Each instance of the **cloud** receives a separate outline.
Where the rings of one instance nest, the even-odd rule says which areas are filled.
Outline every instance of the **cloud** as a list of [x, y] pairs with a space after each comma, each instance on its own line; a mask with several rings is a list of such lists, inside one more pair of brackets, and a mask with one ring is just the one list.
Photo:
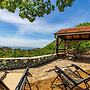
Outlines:
[[[54, 39], [53, 36], [50, 38], [45, 38], [46, 34], [47, 35], [51, 35], [51, 33], [54, 33], [59, 30], [63, 28], [67, 28], [70, 27], [71, 24], [69, 23], [64, 22], [66, 23], [58, 23], [60, 22], [56, 23], [50, 23], [46, 22], [49, 20], [45, 19], [41, 19], [39, 18], [38, 20], [38, 18], [32, 23], [31, 24], [28, 20], [24, 19], [24, 20], [19, 17], [17, 12], [15, 13], [11, 13], [6, 10], [0, 10], [0, 21], [4, 21], [5, 22], [10, 23], [16, 26], [17, 27], [16, 31], [17, 29], [17, 33], [14, 33], [13, 38], [10, 34], [9, 36], [11, 37], [0, 37], [0, 46], [14, 46], [29, 47], [43, 47], [49, 43]], [[36, 36], [35, 37], [36, 39], [38, 35], [42, 35], [44, 38], [45, 39], [39, 39], [35, 40], [28, 37], [25, 35], [29, 34], [30, 35], [35, 33], [39, 34], [37, 35], [35, 34]]]
[[[14, 13], [11, 13], [6, 10], [0, 10], [0, 21], [6, 22], [7, 23], [11, 23], [10, 26], [11, 24], [16, 26], [17, 27], [16, 30], [17, 28], [17, 33], [14, 33], [12, 37], [12, 35], [9, 35], [9, 37], [5, 36], [6, 37], [1, 36], [3, 37], [0, 37], [0, 46], [14, 46], [29, 47], [43, 47], [49, 43], [53, 40], [53, 36], [52, 35], [52, 40], [48, 38], [49, 39], [39, 39], [35, 40], [28, 37], [25, 35], [29, 33], [29, 34], [38, 33], [44, 33], [42, 34], [47, 33], [45, 34], [53, 32], [60, 26], [56, 25], [49, 24], [43, 20], [38, 19], [32, 23], [31, 23], [27, 20], [22, 20], [17, 14], [17, 12], [13, 14]], [[37, 34], [36, 37], [37, 39]], [[23, 37], [24, 36], [26, 37]]]
[[61, 24], [63, 23], [55, 23], [51, 24], [53, 23], [48, 23], [46, 19], [41, 19], [39, 18], [38, 20], [38, 18], [32, 23], [27, 20], [28, 19], [23, 19], [18, 16], [18, 11], [14, 12], [16, 13], [11, 13], [4, 9], [5, 10], [0, 10], [0, 21], [5, 21], [3, 22], [11, 23], [17, 26], [19, 31], [19, 34], [23, 34], [27, 33], [31, 34], [35, 32], [36, 33], [44, 33], [42, 34], [47, 33], [53, 33], [59, 30], [59, 29], [66, 28], [69, 26], [65, 23]]
[[49, 23], [43, 19], [36, 19], [33, 23], [25, 24], [27, 25], [22, 24], [18, 25], [19, 30], [19, 34], [23, 34], [22, 35], [27, 33], [30, 34], [34, 33], [45, 34], [49, 34], [54, 33], [59, 30], [63, 28], [67, 28], [70, 27], [70, 24], [66, 23], [61, 24], [63, 23]]
[[12, 13], [11, 13], [8, 11], [4, 9], [5, 10], [0, 10], [0, 21], [2, 21], [10, 23], [17, 23], [21, 24], [19, 23], [25, 24], [29, 23], [29, 21], [25, 19], [23, 19], [18, 16], [18, 12]]
[[32, 23], [30, 22], [26, 19], [22, 19], [18, 16], [18, 12], [16, 11], [15, 13], [11, 13], [6, 10], [0, 10], [0, 21], [1, 21], [14, 24], [15, 26], [16, 24], [19, 29], [19, 33], [21, 34], [28, 33], [35, 33], [33, 32], [38, 33], [49, 33], [53, 32], [57, 30], [61, 27], [65, 27], [59, 24], [50, 24], [45, 21], [46, 20], [37, 19]]
[[0, 38], [0, 46], [9, 46], [22, 47], [34, 47], [35, 48], [40, 47], [38, 48], [43, 47], [51, 42], [50, 40], [46, 40], [42, 39], [35, 40], [29, 39], [31, 40], [27, 40], [19, 38]]

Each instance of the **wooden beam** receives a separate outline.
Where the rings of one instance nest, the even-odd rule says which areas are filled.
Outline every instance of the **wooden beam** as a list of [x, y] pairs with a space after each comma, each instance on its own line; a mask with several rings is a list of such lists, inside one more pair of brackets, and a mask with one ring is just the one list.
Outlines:
[[[65, 38], [65, 35], [61, 35], [57, 37], [61, 38], [62, 40], [90, 40], [90, 37], [86, 38], [83, 37], [82, 39], [81, 34], [79, 34], [79, 38], [73, 38], [74, 35], [68, 35], [68, 36], [71, 36], [71, 38]], [[90, 36], [90, 34], [87, 35]], [[82, 35], [84, 35], [83, 33]], [[67, 35], [66, 36], [67, 36]]]
[[81, 39], [63, 39], [67, 41], [73, 40], [77, 41], [84, 40], [82, 41], [86, 40], [90, 40], [89, 38], [85, 38]]
[[59, 44], [58, 42], [58, 47], [63, 41], [63, 40], [62, 38]]
[[89, 35], [89, 40], [90, 38], [90, 33]]
[[55, 35], [61, 36], [59, 35], [63, 36], [62, 35], [64, 36], [69, 35], [79, 35], [82, 34], [80, 35], [85, 34], [83, 35], [87, 34], [90, 34], [90, 32], [78, 32], [80, 33], [76, 32], [74, 33], [56, 33]]
[[65, 55], [67, 52], [67, 44], [65, 39], [64, 41], [64, 49]]
[[72, 37], [73, 40], [73, 35], [71, 35]]
[[68, 44], [70, 44], [72, 40], [70, 40], [67, 45], [67, 50], [70, 45]]
[[81, 35], [79, 35], [80, 41], [81, 39]]
[[59, 38], [57, 36], [56, 41], [56, 56], [58, 59], [58, 50]]
[[77, 52], [79, 52], [79, 48], [81, 44], [81, 43], [80, 41], [77, 48]]

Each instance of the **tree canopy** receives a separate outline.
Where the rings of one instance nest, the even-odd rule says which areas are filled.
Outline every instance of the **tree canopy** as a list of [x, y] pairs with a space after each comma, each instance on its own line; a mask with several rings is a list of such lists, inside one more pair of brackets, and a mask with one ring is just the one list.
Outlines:
[[81, 23], [75, 27], [87, 26], [90, 26], [90, 22], [84, 22], [86, 23]]
[[66, 7], [71, 6], [74, 1], [75, 0], [56, 0], [55, 3], [56, 1], [56, 5], [55, 5], [50, 1], [54, 1], [55, 0], [0, 0], [0, 9], [6, 9], [11, 12], [14, 13], [17, 8], [19, 9], [19, 15], [22, 19], [26, 18], [31, 22], [33, 22], [34, 21], [36, 17], [43, 17], [46, 13], [47, 15], [51, 13], [52, 10], [53, 12], [56, 6], [60, 12], [63, 12]]

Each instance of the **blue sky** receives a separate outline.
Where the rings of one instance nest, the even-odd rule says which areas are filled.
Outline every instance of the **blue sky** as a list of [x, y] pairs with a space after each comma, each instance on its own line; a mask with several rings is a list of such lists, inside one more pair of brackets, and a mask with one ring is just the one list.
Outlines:
[[80, 24], [78, 23], [86, 22], [90, 22], [90, 0], [75, 0], [75, 2], [74, 2], [72, 7], [67, 7], [63, 13], [59, 12], [57, 8], [56, 8], [54, 12], [53, 12], [49, 15], [45, 15], [44, 17], [40, 18], [36, 18], [36, 20], [32, 23], [30, 23], [27, 19], [23, 19], [23, 20], [18, 16], [18, 12], [16, 11], [15, 13], [11, 13], [6, 10], [0, 10], [0, 46], [11, 46], [28, 47], [43, 47], [54, 40], [54, 33], [59, 30], [63, 28], [75, 27], [73, 26]]

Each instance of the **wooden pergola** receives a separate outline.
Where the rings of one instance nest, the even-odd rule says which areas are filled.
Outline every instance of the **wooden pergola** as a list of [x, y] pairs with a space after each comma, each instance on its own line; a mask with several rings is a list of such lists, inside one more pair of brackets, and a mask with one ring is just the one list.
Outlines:
[[[54, 33], [56, 40], [56, 54], [58, 58], [60, 52], [58, 51], [63, 50], [58, 47], [61, 45], [62, 41], [64, 41], [64, 53], [67, 54], [67, 50], [69, 45], [71, 41], [78, 41], [78, 42], [82, 40], [90, 40], [90, 26], [84, 26], [80, 27], [72, 28], [62, 29], [58, 31], [59, 32]], [[76, 43], [78, 44], [78, 49], [80, 45], [80, 43]], [[67, 42], [68, 40], [68, 44]]]

